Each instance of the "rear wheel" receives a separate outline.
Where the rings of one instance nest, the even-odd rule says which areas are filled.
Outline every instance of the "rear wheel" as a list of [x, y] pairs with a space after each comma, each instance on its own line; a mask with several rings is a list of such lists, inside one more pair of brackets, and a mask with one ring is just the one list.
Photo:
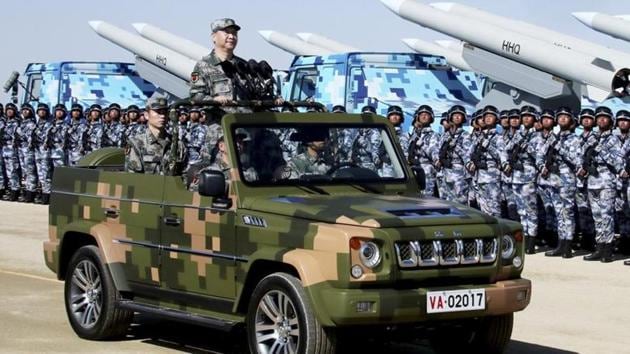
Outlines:
[[323, 328], [319, 323], [312, 309], [306, 293], [300, 281], [292, 275], [281, 273], [274, 273], [264, 278], [257, 286], [253, 293], [248, 307], [247, 332], [250, 352], [262, 354], [287, 353], [327, 354], [335, 352], [335, 338], [332, 329]]
[[111, 276], [100, 256], [99, 249], [95, 246], [84, 246], [75, 253], [72, 258], [66, 274], [64, 294], [66, 310], [70, 324], [77, 335], [82, 338], [94, 340], [102, 340], [120, 336], [125, 333], [133, 317], [133, 312], [119, 309], [117, 305], [118, 293], [114, 286]]
[[493, 354], [503, 353], [510, 340], [513, 326], [513, 314], [486, 317], [472, 323], [468, 323], [460, 327], [444, 327], [436, 329], [430, 340], [432, 346], [437, 353], [451, 353], [461, 351], [484, 353]]

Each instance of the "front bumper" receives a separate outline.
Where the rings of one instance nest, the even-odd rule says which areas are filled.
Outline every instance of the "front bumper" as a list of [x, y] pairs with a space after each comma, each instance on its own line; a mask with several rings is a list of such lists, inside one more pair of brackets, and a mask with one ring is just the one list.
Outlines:
[[[526, 279], [499, 281], [492, 284], [410, 289], [338, 289], [330, 287], [326, 287], [311, 289], [311, 297], [320, 322], [326, 326], [369, 325], [380, 325], [427, 322], [489, 316], [507, 314], [523, 310], [529, 305], [531, 294], [531, 282]], [[427, 314], [426, 310], [427, 292], [442, 290], [465, 290], [468, 289], [485, 289], [486, 295], [486, 310], [456, 312], [432, 314]], [[356, 309], [360, 303], [371, 303], [368, 311], [360, 312]]]

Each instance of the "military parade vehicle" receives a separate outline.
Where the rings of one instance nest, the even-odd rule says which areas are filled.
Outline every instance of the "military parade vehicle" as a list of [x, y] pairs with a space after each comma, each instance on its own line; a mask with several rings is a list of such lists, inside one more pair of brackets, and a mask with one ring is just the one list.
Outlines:
[[[305, 113], [256, 112], [225, 115], [221, 122], [224, 134], [223, 169], [202, 168], [195, 175], [125, 173], [123, 149], [105, 148], [84, 157], [78, 166], [55, 169], [49, 212], [49, 240], [44, 243], [45, 263], [65, 284], [65, 306], [70, 324], [79, 337], [100, 341], [125, 334], [135, 312], [227, 330], [243, 327], [252, 353], [333, 353], [345, 334], [354, 331], [403, 331], [413, 338], [429, 333], [430, 341], [439, 352], [451, 352], [457, 348], [484, 353], [502, 352], [511, 338], [513, 313], [527, 308], [531, 298], [531, 282], [521, 277], [524, 264], [522, 227], [518, 223], [491, 217], [467, 206], [421, 195], [423, 176], [405, 163], [403, 152], [396, 142], [394, 129], [385, 118], [371, 114], [334, 114], [321, 111]], [[344, 137], [369, 134], [377, 143], [378, 157], [370, 153], [375, 150], [351, 152], [364, 155], [349, 159]]]

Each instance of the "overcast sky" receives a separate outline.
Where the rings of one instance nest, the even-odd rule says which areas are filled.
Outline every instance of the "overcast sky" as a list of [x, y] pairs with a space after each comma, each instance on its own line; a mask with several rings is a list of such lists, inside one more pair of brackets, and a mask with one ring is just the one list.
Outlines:
[[[274, 68], [288, 68], [292, 59], [291, 55], [270, 45], [260, 37], [257, 30], [275, 30], [288, 34], [299, 32], [318, 33], [362, 49], [372, 51], [410, 51], [399, 39], [404, 38], [419, 38], [427, 40], [446, 39], [444, 35], [421, 27], [396, 16], [377, 0], [240, 0], [218, 1], [154, 0], [150, 1], [116, 0], [99, 1], [73, 0], [54, 1], [48, 0], [7, 1], [3, 6], [2, 27], [3, 54], [0, 58], [0, 85], [13, 69], [21, 73], [29, 62], [39, 62], [84, 60], [133, 62], [133, 54], [99, 37], [88, 24], [88, 20], [103, 20], [135, 33], [131, 23], [142, 22], [151, 24], [210, 48], [209, 25], [214, 18], [233, 17], [241, 27], [237, 54], [244, 58], [266, 59]], [[630, 53], [630, 44], [591, 30], [572, 17], [569, 13], [579, 11], [592, 11], [613, 14], [630, 14], [630, 1], [592, 0], [555, 1], [547, 0], [504, 0], [500, 1], [462, 0], [461, 3], [508, 17], [529, 22]], [[5, 103], [8, 97], [2, 93], [0, 99]], [[427, 3], [439, 1], [423, 1]]]

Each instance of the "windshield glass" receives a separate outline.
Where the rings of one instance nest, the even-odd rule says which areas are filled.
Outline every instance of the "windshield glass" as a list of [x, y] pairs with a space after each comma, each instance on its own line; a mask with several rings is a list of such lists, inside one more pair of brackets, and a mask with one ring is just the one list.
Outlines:
[[262, 185], [275, 184], [344, 183], [353, 182], [367, 182], [374, 183], [404, 180], [405, 176], [401, 161], [396, 153], [393, 142], [384, 125], [297, 124], [274, 124], [276, 125], [235, 126], [233, 133], [236, 149], [239, 153], [239, 168], [242, 179], [247, 183]]

